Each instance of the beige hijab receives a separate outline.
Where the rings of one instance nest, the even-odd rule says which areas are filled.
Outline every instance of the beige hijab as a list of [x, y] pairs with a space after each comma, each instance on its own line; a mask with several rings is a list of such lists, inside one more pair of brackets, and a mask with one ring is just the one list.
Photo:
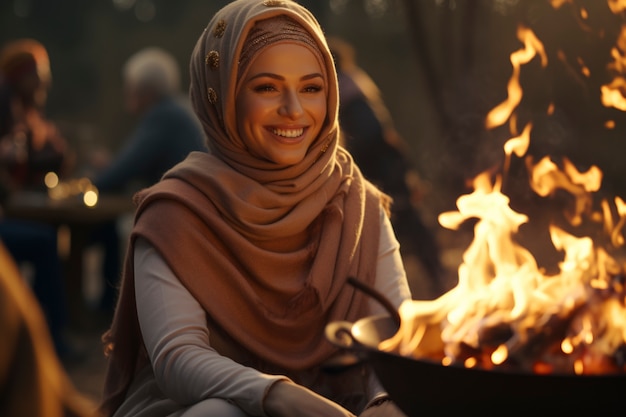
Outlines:
[[[325, 324], [335, 320], [356, 320], [365, 314], [366, 296], [345, 282], [352, 275], [372, 285], [375, 275], [380, 228], [380, 206], [387, 198], [365, 180], [347, 152], [338, 146], [337, 106], [338, 90], [334, 65], [320, 26], [308, 11], [292, 1], [237, 0], [227, 5], [214, 16], [198, 41], [191, 58], [191, 100], [206, 132], [210, 153], [194, 153], [167, 173], [160, 183], [138, 194], [138, 208], [129, 251], [132, 255], [134, 239], [139, 235], [150, 241], [185, 286], [204, 308], [211, 327], [219, 329], [260, 363], [289, 371], [305, 370], [317, 366], [336, 350], [324, 337]], [[288, 167], [280, 167], [268, 161], [258, 159], [248, 153], [236, 127], [235, 97], [240, 51], [248, 33], [256, 21], [271, 18], [286, 14], [309, 31], [318, 44], [326, 67], [328, 89], [328, 114], [325, 126], [302, 162]], [[105, 408], [116, 408], [122, 400], [134, 371], [146, 364], [136, 316], [132, 256], [127, 257], [120, 298], [112, 327], [106, 338], [111, 354], [105, 390]]]

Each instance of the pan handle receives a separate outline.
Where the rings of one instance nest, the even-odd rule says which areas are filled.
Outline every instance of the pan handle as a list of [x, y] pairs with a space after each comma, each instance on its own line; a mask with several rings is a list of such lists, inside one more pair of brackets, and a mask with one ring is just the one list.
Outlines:
[[347, 282], [352, 285], [356, 288], [371, 296], [383, 306], [386, 311], [387, 311], [398, 327], [400, 327], [401, 323], [401, 318], [397, 309], [393, 305], [389, 299], [383, 294], [374, 288], [360, 281], [354, 277], [348, 277]]
[[325, 334], [327, 339], [333, 344], [337, 347], [345, 349], [353, 349], [358, 343], [354, 338], [352, 334], [351, 330], [353, 323], [345, 321], [333, 321], [335, 322], [328, 323], [325, 328]]
[[353, 348], [360, 346], [351, 333], [352, 323], [345, 321], [334, 321], [326, 325], [325, 330], [326, 337], [329, 342], [344, 351], [337, 354], [325, 361], [322, 365], [323, 370], [330, 373], [337, 373], [342, 372], [350, 368], [363, 362], [362, 355]]

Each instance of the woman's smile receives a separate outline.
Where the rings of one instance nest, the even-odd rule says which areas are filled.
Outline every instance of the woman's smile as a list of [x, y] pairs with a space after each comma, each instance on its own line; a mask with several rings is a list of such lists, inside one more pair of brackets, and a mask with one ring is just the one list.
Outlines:
[[282, 138], [289, 138], [291, 139], [298, 138], [302, 136], [304, 131], [304, 128], [270, 128], [271, 132], [276, 135]]

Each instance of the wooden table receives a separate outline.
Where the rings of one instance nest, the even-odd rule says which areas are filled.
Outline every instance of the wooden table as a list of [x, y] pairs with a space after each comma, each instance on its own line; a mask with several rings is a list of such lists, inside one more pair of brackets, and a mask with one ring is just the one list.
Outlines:
[[4, 217], [10, 218], [41, 222], [53, 225], [58, 228], [64, 226], [68, 228], [70, 232], [69, 254], [65, 260], [66, 284], [70, 317], [70, 323], [75, 326], [83, 326], [88, 316], [83, 291], [83, 253], [88, 241], [92, 229], [103, 222], [114, 220], [123, 215], [135, 211], [131, 196], [113, 195], [99, 195], [98, 203], [92, 207], [86, 206], [79, 197], [72, 197], [61, 200], [54, 200], [49, 198], [46, 193], [24, 192], [12, 196], [4, 208]]

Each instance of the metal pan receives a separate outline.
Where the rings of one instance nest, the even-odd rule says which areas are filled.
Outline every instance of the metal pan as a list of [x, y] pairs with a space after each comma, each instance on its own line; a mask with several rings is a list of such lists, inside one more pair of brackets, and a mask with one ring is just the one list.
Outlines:
[[377, 344], [393, 335], [399, 329], [396, 320], [388, 316], [369, 316], [354, 323], [344, 322], [331, 322], [326, 329], [326, 335], [330, 342], [370, 364], [383, 386], [400, 409], [410, 417], [444, 415], [520, 415], [532, 413], [536, 415], [561, 415], [626, 416], [626, 375], [577, 376], [573, 375], [543, 375], [474, 369], [455, 366], [444, 366], [438, 363], [406, 357], [379, 350]]

